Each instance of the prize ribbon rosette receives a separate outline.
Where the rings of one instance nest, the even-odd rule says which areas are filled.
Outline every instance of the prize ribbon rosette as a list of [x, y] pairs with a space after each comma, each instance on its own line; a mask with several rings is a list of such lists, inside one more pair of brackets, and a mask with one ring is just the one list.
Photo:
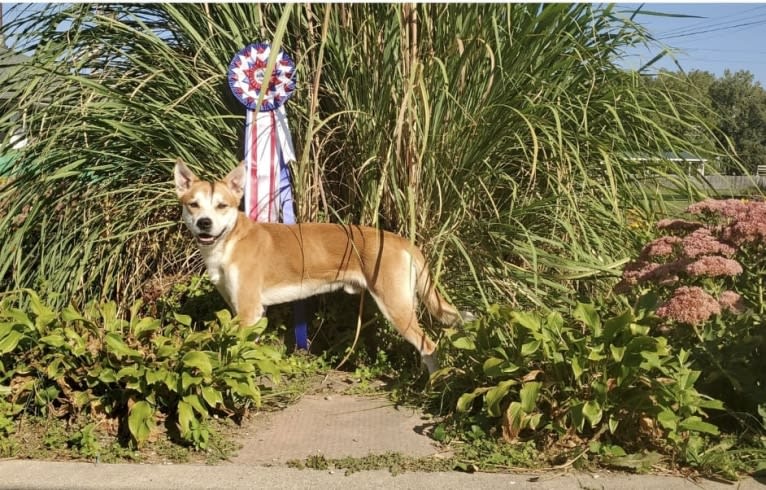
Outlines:
[[[278, 53], [276, 63], [269, 79], [265, 81], [265, 74], [272, 47], [264, 43], [249, 44], [235, 55], [229, 66], [228, 81], [233, 94], [247, 109], [246, 113], [244, 158], [247, 176], [245, 188], [245, 212], [251, 219], [261, 222], [275, 222], [280, 220], [280, 207], [282, 222], [290, 224], [295, 222], [289, 169], [286, 162], [296, 160], [284, 105], [296, 88], [296, 72], [293, 60], [283, 50]], [[258, 98], [263, 89], [264, 93], [260, 111], [256, 112]]]

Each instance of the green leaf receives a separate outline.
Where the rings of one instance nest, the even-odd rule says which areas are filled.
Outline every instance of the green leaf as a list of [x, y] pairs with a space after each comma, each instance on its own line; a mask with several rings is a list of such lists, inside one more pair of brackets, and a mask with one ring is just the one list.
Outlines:
[[444, 424], [438, 424], [434, 429], [431, 435], [433, 439], [439, 442], [445, 442], [447, 438], [447, 432], [445, 428]]
[[39, 327], [47, 325], [56, 319], [58, 315], [40, 300], [39, 296], [35, 292], [30, 292], [30, 309], [36, 317], [35, 323]]
[[695, 416], [690, 416], [682, 421], [679, 425], [680, 429], [688, 430], [692, 431], [705, 433], [713, 435], [718, 435], [719, 431], [718, 427], [712, 424], [702, 421], [701, 417]]
[[520, 391], [520, 397], [521, 407], [524, 412], [528, 414], [533, 412], [535, 409], [539, 391], [542, 386], [542, 382], [526, 382], [522, 387]]
[[482, 366], [484, 374], [490, 378], [503, 376], [518, 371], [520, 367], [508, 361], [494, 357], [487, 358]]
[[666, 409], [657, 414], [657, 419], [661, 426], [666, 429], [671, 430], [676, 430], [677, 426], [678, 418], [679, 418], [673, 410]]
[[187, 392], [190, 386], [199, 385], [203, 380], [203, 376], [192, 376], [188, 371], [183, 371], [181, 374], [181, 385], [183, 392]]
[[606, 320], [604, 324], [604, 335], [603, 337], [605, 342], [610, 343], [612, 339], [622, 332], [626, 331], [631, 323], [634, 319], [633, 313], [631, 309], [627, 309], [620, 315]]
[[541, 424], [543, 416], [542, 412], [537, 412], [528, 416], [527, 420], [528, 422], [528, 427], [533, 430], [535, 430], [539, 428]]
[[26, 312], [23, 311], [16, 308], [11, 308], [4, 312], [7, 316], [14, 320], [18, 325], [26, 327], [29, 329], [34, 329], [34, 324]]
[[110, 352], [118, 358], [127, 357], [140, 359], [142, 357], [141, 353], [127, 346], [119, 335], [113, 332], [110, 332], [105, 335], [105, 342], [108, 347]]
[[230, 385], [232, 392], [244, 397], [248, 398], [254, 402], [258, 407], [260, 404], [260, 391], [254, 386], [249, 382], [235, 382]]
[[132, 324], [131, 330], [134, 336], [138, 338], [145, 334], [154, 332], [160, 328], [161, 324], [160, 320], [148, 317], [144, 317], [133, 325]]
[[519, 383], [514, 380], [506, 380], [493, 387], [486, 392], [485, 396], [485, 400], [488, 414], [493, 417], [499, 417], [501, 414], [500, 404], [507, 394], [511, 387], [516, 385]]
[[181, 400], [178, 404], [178, 423], [180, 432], [182, 436], [186, 438], [189, 434], [191, 430], [192, 421], [197, 421], [192, 408], [186, 401]]
[[161, 346], [157, 347], [156, 351], [155, 351], [158, 358], [161, 359], [174, 358], [178, 352], [178, 350], [175, 346], [166, 344]]
[[190, 351], [185, 354], [182, 359], [182, 364], [186, 367], [196, 368], [204, 375], [209, 377], [212, 373], [213, 367], [209, 355], [200, 351]]
[[464, 336], [462, 336], [450, 341], [455, 348], [465, 350], [476, 350], [476, 345], [472, 340]]
[[107, 384], [116, 382], [118, 378], [113, 370], [109, 368], [106, 368], [101, 370], [98, 374], [97, 379], [102, 382]]
[[650, 331], [650, 327], [633, 323], [631, 323], [630, 328], [631, 333], [636, 336], [644, 336], [648, 335]]
[[13, 329], [4, 336], [0, 341], [0, 354], [6, 354], [14, 351], [18, 345], [21, 340], [24, 336], [22, 333], [17, 330]]
[[159, 368], [157, 369], [147, 369], [145, 376], [147, 384], [151, 385], [159, 382], [163, 382], [167, 379], [168, 373], [167, 369], [163, 368]]
[[181, 314], [174, 311], [173, 315], [176, 321], [181, 325], [187, 327], [191, 327], [192, 323], [192, 318], [188, 315]]
[[519, 402], [514, 402], [510, 403], [506, 411], [504, 425], [508, 433], [508, 437], [512, 440], [516, 438], [523, 427], [523, 423], [524, 413]]
[[641, 364], [644, 369], [650, 369], [654, 368], [659, 369], [662, 367], [662, 363], [658, 354], [653, 352], [642, 351], [641, 355], [645, 360], [646, 362]]
[[142, 400], [135, 403], [130, 410], [128, 420], [128, 424], [130, 432], [139, 445], [143, 442], [148, 439], [152, 429], [156, 424], [154, 414], [154, 408], [147, 402]]
[[66, 322], [83, 321], [87, 321], [82, 315], [75, 307], [70, 304], [61, 310], [61, 318]]
[[612, 356], [613, 359], [617, 362], [621, 362], [624, 356], [626, 349], [625, 347], [619, 347], [612, 344], [610, 344], [610, 349]]
[[224, 404], [223, 396], [220, 391], [215, 388], [211, 386], [203, 386], [201, 392], [203, 398], [209, 407], [214, 408], [219, 404]]
[[522, 311], [513, 311], [511, 315], [513, 320], [518, 324], [527, 329], [533, 332], [539, 332], [542, 326], [542, 322], [540, 316], [535, 313], [526, 312]]
[[700, 399], [697, 403], [700, 408], [703, 408], [719, 410], [725, 410], [725, 406], [723, 402], [719, 400], [715, 399]]
[[593, 347], [588, 347], [588, 360], [593, 361], [600, 361], [607, 358], [607, 356], [603, 354], [604, 347], [603, 343]]
[[183, 401], [189, 404], [199, 415], [203, 416], [207, 416], [208, 412], [206, 408], [202, 404], [198, 396], [196, 395], [188, 395], [183, 397]]
[[608, 424], [609, 430], [611, 434], [615, 434], [616, 431], [619, 425], [620, 420], [613, 415], [609, 416]]
[[44, 337], [40, 337], [40, 341], [44, 344], [50, 345], [52, 347], [61, 347], [66, 341], [63, 335], [57, 334], [51, 334]]
[[582, 408], [582, 412], [583, 416], [587, 419], [593, 429], [599, 424], [601, 420], [603, 415], [603, 411], [600, 405], [597, 401], [592, 400], [585, 402]]
[[[215, 315], [219, 323], [223, 326], [227, 326], [231, 324], [232, 320], [231, 314], [227, 308], [222, 310], [215, 311]], [[250, 327], [248, 326], [243, 324], [243, 327]]]
[[465, 413], [471, 408], [474, 399], [490, 390], [492, 387], [479, 387], [468, 393], [465, 393], [458, 398], [456, 405], [456, 409], [458, 412]]
[[126, 366], [120, 369], [117, 373], [117, 378], [121, 380], [128, 377], [133, 378], [139, 378], [143, 376], [144, 372], [144, 368], [133, 365], [129, 365], [131, 366]]
[[601, 336], [601, 328], [602, 326], [600, 318], [596, 309], [593, 304], [587, 303], [578, 303], [577, 306], [573, 312], [573, 319], [580, 321], [587, 326], [595, 338]]
[[571, 359], [571, 366], [575, 380], [575, 381], [579, 381], [581, 376], [584, 371], [582, 367], [578, 356], [573, 356]]
[[521, 353], [522, 357], [529, 357], [536, 352], [537, 352], [540, 347], [541, 343], [539, 340], [533, 340], [526, 343], [521, 346]]
[[584, 404], [581, 402], [572, 405], [568, 413], [574, 427], [579, 433], [583, 430], [584, 426], [585, 419], [583, 415], [583, 408]]

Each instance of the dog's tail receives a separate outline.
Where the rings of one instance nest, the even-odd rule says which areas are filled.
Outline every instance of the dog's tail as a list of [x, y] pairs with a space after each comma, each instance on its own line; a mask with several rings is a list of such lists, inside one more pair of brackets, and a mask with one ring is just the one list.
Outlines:
[[430, 313], [441, 323], [452, 326], [459, 325], [466, 321], [473, 319], [473, 315], [469, 313], [462, 314], [442, 297], [437, 290], [429, 272], [424, 256], [418, 249], [413, 247], [412, 255], [418, 295]]

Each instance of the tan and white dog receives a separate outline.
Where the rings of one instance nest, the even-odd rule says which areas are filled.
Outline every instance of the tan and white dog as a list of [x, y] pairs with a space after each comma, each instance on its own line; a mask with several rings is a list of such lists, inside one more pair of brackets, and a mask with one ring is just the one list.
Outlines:
[[263, 315], [265, 306], [293, 301], [340, 289], [353, 294], [368, 290], [385, 316], [403, 337], [417, 348], [429, 372], [436, 370], [435, 344], [419, 326], [416, 312], [418, 295], [436, 319], [446, 324], [461, 323], [461, 315], [437, 293], [432, 282], [422, 252], [407, 240], [395, 234], [370, 227], [323, 223], [311, 223], [292, 225], [253, 222], [238, 210], [244, 192], [245, 176], [244, 165], [239, 166], [218, 182], [201, 181], [179, 158], [174, 169], [176, 191], [183, 207], [182, 218], [196, 240], [211, 280], [245, 326], [253, 324]]

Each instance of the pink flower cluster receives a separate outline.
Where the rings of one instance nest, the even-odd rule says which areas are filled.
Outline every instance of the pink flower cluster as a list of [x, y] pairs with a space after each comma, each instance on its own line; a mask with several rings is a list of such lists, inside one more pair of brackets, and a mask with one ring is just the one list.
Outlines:
[[713, 235], [709, 229], [705, 228], [699, 228], [683, 238], [682, 244], [683, 248], [683, 254], [688, 257], [693, 258], [703, 255], [719, 254], [728, 257], [735, 255], [736, 249], [732, 246], [720, 241]]
[[712, 217], [720, 217], [724, 218], [718, 228], [721, 238], [737, 246], [753, 243], [766, 243], [766, 201], [747, 201], [735, 199], [719, 200], [707, 199], [687, 207], [687, 212]]
[[668, 287], [675, 287], [657, 311], [658, 316], [681, 323], [697, 325], [724, 311], [729, 311], [736, 314], [745, 312], [745, 300], [736, 291], [726, 290], [717, 299], [700, 287], [693, 285], [703, 278], [730, 278], [743, 274], [744, 269], [735, 257], [743, 246], [760, 246], [766, 243], [766, 201], [745, 201], [736, 199], [720, 200], [708, 199], [687, 207], [687, 213], [700, 216], [703, 220], [668, 219], [660, 221], [657, 226], [667, 234], [652, 241], [643, 248], [638, 259], [625, 267], [621, 280], [614, 289], [620, 293], [627, 292], [635, 286], [646, 284]]
[[688, 264], [685, 268], [685, 272], [691, 276], [696, 277], [711, 277], [734, 276], [741, 274], [743, 270], [742, 266], [735, 260], [729, 258], [718, 256], [710, 256], [706, 255], [693, 262]]
[[722, 292], [718, 300], [722, 310], [726, 310], [730, 311], [735, 314], [743, 313], [746, 309], [744, 301], [741, 295], [733, 291], [728, 290], [723, 292]]
[[659, 317], [675, 321], [692, 325], [698, 325], [703, 323], [713, 316], [721, 313], [721, 306], [715, 298], [699, 287], [693, 286], [692, 287], [682, 286], [675, 290], [673, 294], [669, 300], [657, 309], [656, 313]]

